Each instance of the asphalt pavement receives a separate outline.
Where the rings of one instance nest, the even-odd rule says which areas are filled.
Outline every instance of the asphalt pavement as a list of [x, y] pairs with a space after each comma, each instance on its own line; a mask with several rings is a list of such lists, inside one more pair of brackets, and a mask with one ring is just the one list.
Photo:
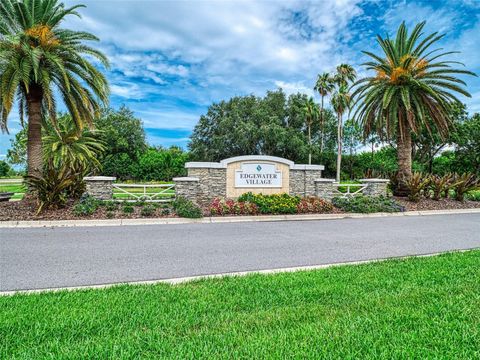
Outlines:
[[413, 255], [417, 255], [480, 247], [480, 213], [474, 214], [463, 214], [308, 221], [231, 223], [128, 226], [48, 228], [0, 228], [0, 291], [53, 288], [165, 279], [211, 274], [316, 265]]

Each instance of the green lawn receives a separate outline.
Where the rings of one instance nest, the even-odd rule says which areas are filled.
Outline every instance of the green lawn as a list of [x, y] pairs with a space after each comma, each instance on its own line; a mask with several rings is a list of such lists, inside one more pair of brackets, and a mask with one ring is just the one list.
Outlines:
[[388, 359], [424, 358], [465, 359], [480, 358], [480, 250], [432, 257], [392, 261], [356, 266], [346, 266], [315, 271], [206, 280], [179, 285], [120, 286], [108, 289], [26, 295], [0, 298], [0, 358], [51, 359], [77, 358], [102, 359], [166, 358], [177, 359], [219, 358], [228, 359], [291, 359], [320, 358], [353, 359], [379, 358]]
[[5, 192], [12, 192], [16, 194], [11, 199], [18, 200], [22, 199], [24, 194], [25, 190], [24, 186], [21, 184], [4, 184], [0, 183], [0, 193]]

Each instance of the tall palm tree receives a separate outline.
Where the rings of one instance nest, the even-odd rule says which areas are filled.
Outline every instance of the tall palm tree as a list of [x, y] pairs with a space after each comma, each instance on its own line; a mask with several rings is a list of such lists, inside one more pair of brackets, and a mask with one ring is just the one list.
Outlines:
[[100, 110], [101, 106], [108, 103], [109, 90], [106, 78], [96, 67], [83, 56], [88, 55], [98, 60], [107, 68], [108, 62], [105, 56], [97, 50], [84, 44], [84, 41], [99, 41], [94, 35], [85, 32], [75, 31], [60, 28], [62, 21], [69, 15], [80, 16], [76, 10], [84, 6], [78, 5], [68, 8], [57, 0], [1, 0], [0, 7], [0, 125], [3, 131], [8, 131], [7, 121], [14, 102], [18, 101], [22, 125], [25, 112], [28, 116], [27, 161], [29, 175], [40, 175], [42, 171], [42, 118], [49, 116], [55, 123], [56, 101], [54, 94], [59, 93], [77, 128], [81, 129], [86, 125], [91, 125], [95, 116]]
[[309, 164], [311, 164], [312, 160], [312, 154], [311, 129], [313, 122], [317, 120], [319, 116], [319, 112], [318, 105], [317, 105], [312, 97], [309, 97], [305, 102], [302, 110], [303, 110], [304, 117], [306, 122], [308, 133], [309, 155]]
[[346, 86], [351, 82], [355, 81], [357, 75], [356, 72], [352, 66], [348, 64], [341, 64], [336, 67], [336, 72], [334, 76], [334, 82], [338, 84], [339, 86], [344, 85]]
[[337, 115], [338, 122], [337, 123], [337, 153], [336, 176], [336, 181], [339, 182], [340, 181], [341, 167], [342, 154], [343, 128], [343, 115], [350, 107], [351, 101], [351, 97], [348, 91], [348, 84], [341, 84], [334, 93], [332, 97], [332, 105]]
[[323, 74], [319, 74], [315, 85], [314, 90], [318, 92], [321, 97], [320, 118], [320, 125], [321, 137], [320, 152], [323, 153], [324, 143], [324, 98], [328, 95], [334, 90], [335, 86], [334, 80], [330, 74], [331, 73], [324, 72]]
[[454, 75], [459, 74], [476, 75], [470, 71], [452, 68], [450, 64], [459, 63], [454, 61], [437, 60], [454, 52], [444, 52], [439, 48], [431, 49], [445, 35], [440, 35], [436, 32], [424, 37], [422, 32], [425, 22], [416, 25], [409, 35], [404, 22], [399, 26], [395, 39], [383, 38], [377, 35], [377, 41], [384, 53], [379, 55], [369, 52], [363, 52], [374, 60], [365, 63], [366, 69], [375, 71], [375, 76], [364, 78], [357, 82], [353, 96], [358, 107], [356, 111], [358, 121], [362, 124], [366, 136], [376, 131], [379, 134], [386, 133], [389, 138], [396, 136], [398, 165], [398, 186], [395, 193], [403, 196], [408, 195], [407, 183], [412, 174], [412, 133], [416, 133], [424, 125], [428, 130], [435, 126], [444, 137], [452, 126], [449, 116], [454, 102], [458, 101], [453, 92], [469, 97], [471, 96], [463, 87], [466, 83]]

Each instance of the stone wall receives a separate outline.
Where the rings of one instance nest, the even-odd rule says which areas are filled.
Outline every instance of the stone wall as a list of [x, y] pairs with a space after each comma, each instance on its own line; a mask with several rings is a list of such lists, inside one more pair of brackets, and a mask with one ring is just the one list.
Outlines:
[[290, 170], [290, 194], [293, 195], [305, 197], [306, 196], [315, 196], [315, 180], [321, 178], [322, 172], [321, 170], [309, 169], [297, 169], [301, 166], [296, 166], [296, 168]]
[[389, 180], [385, 179], [361, 179], [360, 181], [368, 186], [362, 191], [363, 195], [368, 196], [387, 196], [388, 192], [387, 190], [388, 188]]
[[90, 177], [84, 177], [83, 181], [84, 179], [86, 186], [86, 193], [95, 198], [99, 200], [109, 200], [113, 199], [113, 183], [116, 179], [115, 177], [97, 176], [92, 176]]
[[193, 177], [180, 177], [172, 179], [175, 183], [175, 191], [176, 197], [183, 197], [188, 199], [197, 203], [202, 202], [199, 198], [200, 193], [199, 188], [199, 178]]
[[[226, 197], [226, 169], [222, 168], [200, 168], [190, 167], [188, 170], [188, 178], [198, 178], [198, 189], [196, 197], [197, 204], [207, 204], [217, 197]], [[176, 184], [175, 178], [174, 180]]]
[[314, 195], [317, 197], [330, 201], [335, 195], [335, 179], [316, 179], [314, 183], [315, 183], [315, 191]]

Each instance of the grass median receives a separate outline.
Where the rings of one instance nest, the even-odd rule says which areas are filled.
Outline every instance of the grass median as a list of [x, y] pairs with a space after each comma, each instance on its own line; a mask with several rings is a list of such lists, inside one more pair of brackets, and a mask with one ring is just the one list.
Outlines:
[[169, 285], [121, 286], [108, 289], [22, 295], [0, 298], [0, 338], [2, 342], [0, 358], [116, 358], [120, 359], [149, 358], [209, 359], [218, 358], [443, 358], [480, 358], [480, 250], [432, 257], [390, 261], [353, 266], [344, 266], [314, 271], [205, 280], [173, 286]]

